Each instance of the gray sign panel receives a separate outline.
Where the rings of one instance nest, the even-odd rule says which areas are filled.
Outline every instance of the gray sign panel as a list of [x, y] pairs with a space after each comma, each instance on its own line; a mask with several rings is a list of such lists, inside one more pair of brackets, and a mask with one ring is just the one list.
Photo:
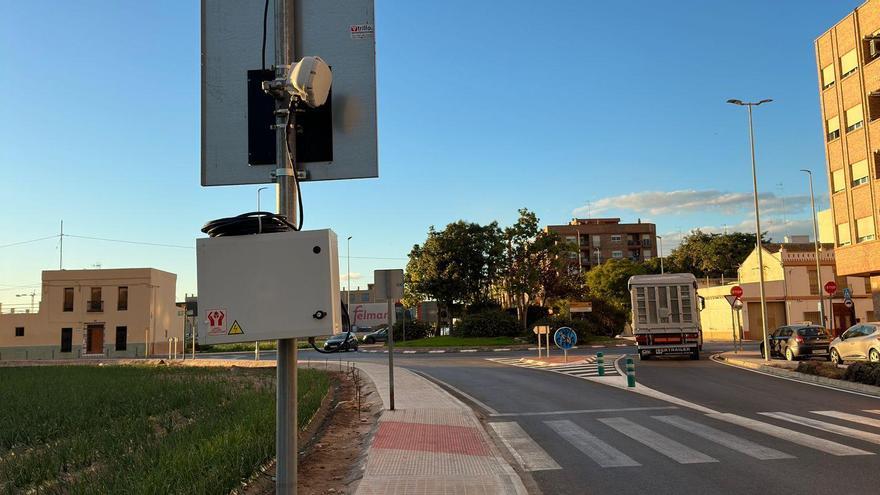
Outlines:
[[[373, 0], [296, 0], [294, 37], [297, 43], [296, 60], [306, 55], [320, 56], [331, 66], [333, 74], [332, 98], [333, 142], [333, 161], [297, 163], [297, 169], [307, 171], [308, 180], [325, 180], [378, 177], [374, 16]], [[268, 183], [274, 181], [271, 175], [276, 165], [248, 165], [248, 125], [247, 70], [261, 69], [261, 57], [264, 1], [260, 0], [201, 0], [201, 183], [205, 186]], [[267, 67], [275, 61], [274, 1], [269, 2], [266, 51]]]

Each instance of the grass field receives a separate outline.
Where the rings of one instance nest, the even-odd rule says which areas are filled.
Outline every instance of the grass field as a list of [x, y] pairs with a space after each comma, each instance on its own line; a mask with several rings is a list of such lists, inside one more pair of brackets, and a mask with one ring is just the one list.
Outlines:
[[[245, 343], [219, 344], [207, 345], [202, 345], [198, 347], [198, 352], [254, 352], [255, 346], [253, 342], [247, 342]], [[260, 350], [273, 350], [277, 349], [277, 341], [262, 341], [260, 344]], [[298, 349], [311, 348], [311, 345], [304, 339], [298, 340]], [[324, 339], [316, 339], [316, 345], [320, 347], [324, 345]]]
[[[133, 366], [48, 366], [40, 367], [0, 368], [0, 493], [211, 493], [227, 493], [274, 455], [275, 409], [275, 369], [257, 368], [224, 369]], [[301, 428], [317, 410], [330, 385], [330, 377], [325, 372], [303, 368], [299, 372], [299, 419]]]
[[489, 337], [485, 338], [479, 337], [465, 337], [443, 336], [439, 336], [413, 340], [401, 341], [395, 340], [395, 347], [473, 347], [513, 345], [522, 343], [511, 337]]

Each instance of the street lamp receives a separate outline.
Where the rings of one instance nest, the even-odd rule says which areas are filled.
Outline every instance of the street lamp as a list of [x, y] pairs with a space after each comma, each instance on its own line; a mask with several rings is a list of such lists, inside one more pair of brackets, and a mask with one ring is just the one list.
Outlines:
[[353, 236], [348, 236], [347, 239], [347, 283], [346, 306], [346, 310], [349, 311], [350, 305], [350, 286], [351, 278], [350, 261], [351, 257], [350, 254], [350, 242]]
[[752, 107], [771, 102], [771, 99], [764, 99], [757, 102], [745, 102], [735, 99], [729, 99], [726, 103], [747, 107], [748, 111], [749, 130], [753, 185], [755, 215], [756, 235], [757, 259], [759, 267], [759, 283], [764, 353], [764, 358], [766, 362], [770, 362], [770, 351], [767, 328], [767, 309], [765, 297], [765, 288], [761, 237], [762, 238], [760, 223], [758, 190], [757, 186], [755, 152], [753, 124]]
[[[801, 169], [801, 171], [806, 173], [809, 178], [810, 195], [811, 199], [812, 218], [814, 238], [814, 245], [817, 276], [817, 282], [819, 297], [819, 302], [820, 318], [823, 328], [825, 325], [824, 299], [823, 292], [823, 287], [821, 274], [820, 255], [820, 245], [817, 221], [817, 214], [815, 206], [812, 173], [809, 169]], [[831, 331], [834, 332], [832, 320], [831, 324], [832, 326]]]
[[656, 235], [655, 236], [659, 241], [659, 253], [658, 253], [660, 260], [661, 274], [664, 274], [663, 254], [662, 243], [662, 236]]
[[600, 265], [601, 263], [601, 253], [599, 248], [596, 248], [595, 251], [597, 258], [597, 265]]

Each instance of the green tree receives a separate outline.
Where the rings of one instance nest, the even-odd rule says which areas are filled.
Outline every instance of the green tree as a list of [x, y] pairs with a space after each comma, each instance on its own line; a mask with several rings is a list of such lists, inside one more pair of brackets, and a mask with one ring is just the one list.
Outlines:
[[618, 309], [628, 312], [631, 308], [631, 301], [627, 283], [630, 277], [634, 275], [645, 274], [649, 272], [643, 264], [626, 259], [610, 259], [586, 273], [586, 282], [590, 296], [604, 301]]
[[[735, 277], [739, 266], [754, 249], [756, 245], [756, 236], [752, 234], [739, 232], [721, 234], [715, 233], [706, 233], [699, 230], [695, 230], [685, 237], [680, 245], [674, 249], [666, 261], [675, 267], [677, 271], [692, 273], [698, 277], [717, 277], [723, 276]], [[766, 233], [762, 235], [762, 242], [767, 242]]]

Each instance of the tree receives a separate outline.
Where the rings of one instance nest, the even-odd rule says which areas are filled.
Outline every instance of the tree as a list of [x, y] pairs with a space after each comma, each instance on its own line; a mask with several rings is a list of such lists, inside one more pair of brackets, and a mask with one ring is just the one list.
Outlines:
[[647, 274], [647, 269], [643, 264], [626, 259], [610, 259], [587, 272], [586, 281], [590, 296], [603, 300], [618, 309], [628, 312], [631, 308], [631, 301], [627, 284], [630, 277], [634, 275]]
[[[756, 246], [756, 235], [747, 233], [737, 232], [727, 234], [705, 233], [700, 230], [695, 230], [683, 239], [682, 243], [674, 250], [666, 260], [676, 267], [677, 271], [692, 273], [697, 277], [716, 276], [714, 277], [726, 276], [735, 277], [739, 266]], [[767, 242], [765, 232], [762, 236], [762, 242]]]
[[472, 304], [488, 299], [500, 269], [501, 233], [496, 222], [484, 226], [463, 221], [447, 224], [443, 231], [437, 231], [431, 226], [424, 244], [414, 246], [410, 253], [406, 271], [405, 287], [408, 291], [406, 298], [410, 302], [420, 299], [434, 299], [445, 309], [451, 323], [454, 303]]

